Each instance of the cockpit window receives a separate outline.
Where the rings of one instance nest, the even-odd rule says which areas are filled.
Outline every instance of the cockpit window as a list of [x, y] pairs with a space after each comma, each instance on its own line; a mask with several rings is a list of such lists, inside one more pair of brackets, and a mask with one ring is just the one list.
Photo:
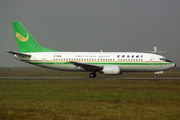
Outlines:
[[161, 57], [163, 58], [160, 58], [160, 60], [167, 62], [173, 62], [169, 60], [165, 57]]

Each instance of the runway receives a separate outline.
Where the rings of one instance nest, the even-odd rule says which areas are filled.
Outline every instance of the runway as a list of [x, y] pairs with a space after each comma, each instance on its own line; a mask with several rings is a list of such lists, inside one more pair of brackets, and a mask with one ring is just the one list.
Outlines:
[[125, 78], [119, 77], [121, 78], [113, 77], [107, 77], [97, 78], [99, 77], [95, 78], [91, 78], [87, 77], [88, 78], [84, 77], [0, 77], [0, 80], [49, 80], [51, 79], [56, 80], [60, 79], [59, 80], [65, 79], [69, 80], [67, 79], [78, 80], [80, 79], [85, 80], [103, 80], [107, 79], [122, 80], [180, 80], [180, 78]]

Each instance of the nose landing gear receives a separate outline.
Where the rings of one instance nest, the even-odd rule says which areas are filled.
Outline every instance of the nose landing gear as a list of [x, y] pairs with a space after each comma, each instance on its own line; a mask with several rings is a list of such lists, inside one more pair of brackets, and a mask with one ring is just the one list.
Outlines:
[[159, 76], [156, 74], [162, 74], [164, 72], [162, 71], [157, 71], [159, 72], [154, 72], [154, 76], [152, 77], [157, 78]]
[[156, 78], [158, 77], [157, 74], [154, 74], [153, 77]]

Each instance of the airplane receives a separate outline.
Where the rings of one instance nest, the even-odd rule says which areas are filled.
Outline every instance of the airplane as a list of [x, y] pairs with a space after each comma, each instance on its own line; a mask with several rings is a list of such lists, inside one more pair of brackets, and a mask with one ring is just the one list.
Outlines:
[[154, 45], [153, 50], [147, 51], [145, 52], [148, 52], [156, 54], [161, 54], [166, 53], [171, 51], [164, 51], [158, 50], [156, 46], [155, 47]]
[[97, 52], [58, 52], [58, 51], [43, 47], [37, 43], [35, 39], [32, 36], [21, 23], [22, 22], [17, 21], [13, 21], [12, 24], [14, 31], [19, 51], [13, 51], [7, 50], [8, 53], [13, 54], [16, 59], [30, 64], [42, 67], [47, 68], [64, 71], [75, 71], [90, 72], [89, 77], [91, 78], [95, 78], [96, 76], [96, 72], [103, 73], [101, 74], [108, 75], [119, 75], [123, 73], [124, 72], [154, 72], [154, 78], [158, 78], [157, 74], [160, 74], [164, 72], [162, 71], [168, 70], [176, 66], [176, 64], [165, 57], [160, 55], [151, 53], [131, 52], [101, 52], [103, 51]]

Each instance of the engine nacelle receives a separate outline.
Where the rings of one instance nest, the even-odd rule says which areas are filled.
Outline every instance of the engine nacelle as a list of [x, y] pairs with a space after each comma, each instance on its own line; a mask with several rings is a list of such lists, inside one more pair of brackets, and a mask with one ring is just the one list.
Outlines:
[[122, 74], [121, 70], [119, 66], [112, 65], [110, 66], [104, 66], [103, 70], [101, 71], [106, 75], [115, 75]]

